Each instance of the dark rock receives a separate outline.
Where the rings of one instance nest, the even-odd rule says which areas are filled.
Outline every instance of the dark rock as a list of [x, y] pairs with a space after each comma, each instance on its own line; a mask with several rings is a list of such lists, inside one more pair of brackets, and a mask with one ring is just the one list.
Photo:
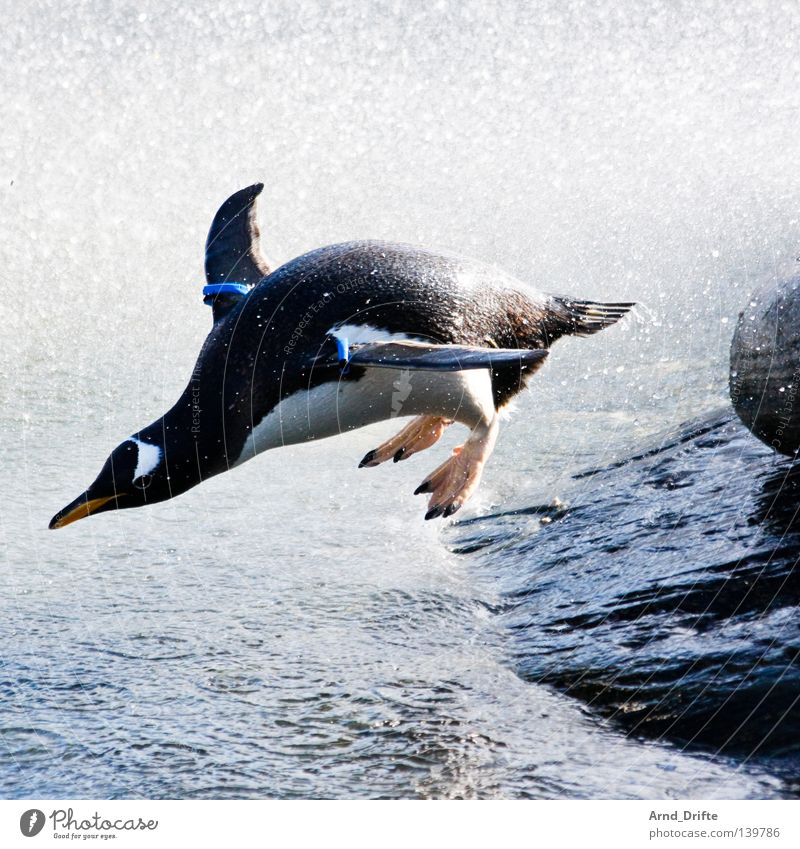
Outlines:
[[770, 280], [756, 291], [740, 315], [731, 346], [730, 371], [730, 396], [737, 414], [754, 435], [779, 452], [793, 457], [800, 448], [800, 358], [800, 274], [781, 280]]
[[[584, 702], [587, 708], [638, 737], [652, 738], [745, 759], [773, 758], [798, 760], [800, 749], [800, 467], [767, 451], [728, 410], [690, 423], [624, 462], [580, 474], [562, 493], [567, 503], [557, 509], [538, 505], [463, 521], [449, 530], [452, 550], [471, 558], [474, 568], [487, 571], [504, 591], [499, 618], [512, 634], [510, 654], [517, 673], [527, 681], [551, 686]], [[534, 518], [545, 515], [552, 520], [543, 526]]]

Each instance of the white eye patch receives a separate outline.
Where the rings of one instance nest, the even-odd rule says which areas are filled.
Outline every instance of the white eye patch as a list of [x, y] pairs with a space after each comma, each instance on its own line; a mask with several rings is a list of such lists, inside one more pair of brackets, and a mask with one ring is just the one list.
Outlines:
[[162, 452], [159, 447], [142, 441], [131, 436], [130, 441], [134, 443], [137, 447], [138, 452], [136, 468], [134, 472], [133, 481], [135, 481], [141, 477], [150, 474], [158, 465], [160, 461]]

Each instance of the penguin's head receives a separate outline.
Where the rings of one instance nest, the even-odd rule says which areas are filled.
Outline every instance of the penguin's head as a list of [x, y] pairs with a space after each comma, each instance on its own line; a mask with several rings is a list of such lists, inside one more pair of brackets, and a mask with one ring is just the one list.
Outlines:
[[169, 499], [177, 493], [171, 489], [164, 459], [165, 455], [163, 447], [132, 436], [120, 444], [108, 458], [96, 479], [86, 491], [56, 514], [48, 525], [50, 529], [60, 528], [80, 519], [103, 511], [136, 507]]

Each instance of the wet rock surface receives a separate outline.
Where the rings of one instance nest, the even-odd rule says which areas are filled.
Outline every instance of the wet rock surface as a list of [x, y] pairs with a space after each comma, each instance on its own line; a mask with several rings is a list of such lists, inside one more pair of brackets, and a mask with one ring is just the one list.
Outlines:
[[452, 550], [478, 558], [483, 568], [492, 569], [504, 588], [505, 605], [499, 613], [511, 633], [512, 663], [520, 676], [530, 682], [545, 683], [582, 701], [593, 714], [609, 719], [632, 735], [675, 742], [679, 747], [725, 753], [743, 761], [765, 758], [796, 764], [800, 734], [800, 570], [800, 470], [755, 441], [731, 412], [725, 411], [692, 423], [629, 460], [576, 476], [567, 505], [524, 507], [512, 512], [462, 522], [453, 529]]
[[740, 314], [731, 347], [730, 382], [731, 399], [737, 413], [746, 426], [760, 439], [776, 451], [793, 457], [800, 447], [800, 405], [797, 397], [800, 386], [800, 274], [777, 281], [772, 278], [756, 290]]

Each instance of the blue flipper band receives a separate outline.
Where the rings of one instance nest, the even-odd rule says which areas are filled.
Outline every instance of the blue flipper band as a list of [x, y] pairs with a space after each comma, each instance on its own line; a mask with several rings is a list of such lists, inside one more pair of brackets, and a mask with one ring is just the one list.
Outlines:
[[338, 359], [342, 367], [342, 374], [346, 374], [349, 370], [349, 344], [347, 338], [334, 337], [336, 342]]
[[250, 288], [246, 283], [227, 282], [225, 283], [213, 284], [205, 285], [202, 291], [204, 297], [221, 294], [229, 294], [234, 293], [244, 295], [249, 294]]

